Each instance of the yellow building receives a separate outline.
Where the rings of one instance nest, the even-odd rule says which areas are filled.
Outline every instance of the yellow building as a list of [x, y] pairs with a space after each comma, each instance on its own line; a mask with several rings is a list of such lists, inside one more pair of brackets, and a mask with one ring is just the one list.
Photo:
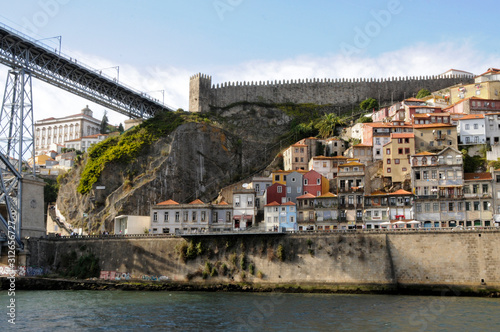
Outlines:
[[410, 179], [410, 172], [411, 168], [410, 163], [409, 156], [414, 154], [415, 152], [414, 133], [391, 133], [391, 140], [386, 144], [384, 146], [383, 152], [384, 156], [383, 161], [383, 173], [384, 177], [391, 177], [393, 183], [396, 182], [403, 182], [407, 179]]
[[486, 72], [480, 75], [476, 76], [475, 83], [471, 84], [461, 85], [450, 88], [450, 100], [452, 104], [457, 102], [463, 99], [475, 96], [486, 99], [500, 100], [500, 70], [493, 68], [489, 68]]
[[451, 147], [458, 150], [457, 135], [457, 129], [456, 125], [436, 123], [432, 123], [430, 124], [414, 125], [413, 129], [415, 145], [415, 153], [426, 151], [435, 152], [442, 150], [447, 147]]

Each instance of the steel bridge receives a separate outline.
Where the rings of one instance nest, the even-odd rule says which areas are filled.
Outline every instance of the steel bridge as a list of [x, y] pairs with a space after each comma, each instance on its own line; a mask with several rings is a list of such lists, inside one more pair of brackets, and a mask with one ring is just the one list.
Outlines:
[[162, 111], [173, 111], [174, 109], [153, 98], [146, 93], [141, 92], [119, 82], [117, 78], [113, 78], [96, 69], [90, 67], [74, 58], [67, 56], [48, 46], [26, 35], [0, 23], [0, 63], [14, 69], [23, 68], [30, 73], [33, 77], [84, 98], [122, 114], [134, 118], [148, 118]]
[[[32, 82], [33, 77], [122, 114], [132, 118], [148, 118], [165, 111], [175, 110], [145, 93], [136, 90], [119, 82], [119, 77], [113, 78], [71, 57], [61, 54], [60, 50], [54, 49], [26, 35], [0, 23], [0, 63], [10, 68], [7, 79], [0, 114], [0, 205], [5, 213], [0, 215], [0, 230], [5, 231], [9, 239], [15, 239], [18, 248], [23, 250], [23, 243], [21, 239], [22, 220], [23, 182], [27, 174], [35, 175], [34, 166], [29, 164], [29, 159], [34, 160], [34, 136]], [[1, 234], [0, 245], [5, 241], [5, 236]]]

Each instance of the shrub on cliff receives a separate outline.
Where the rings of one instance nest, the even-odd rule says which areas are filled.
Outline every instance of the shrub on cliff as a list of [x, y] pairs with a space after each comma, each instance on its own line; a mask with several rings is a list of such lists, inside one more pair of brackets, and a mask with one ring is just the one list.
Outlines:
[[160, 138], [167, 135], [184, 122], [184, 117], [179, 114], [171, 112], [164, 112], [127, 131], [123, 134], [119, 136], [113, 136], [91, 147], [88, 152], [88, 159], [81, 176], [79, 185], [77, 189], [80, 194], [85, 194], [89, 193], [93, 186], [98, 180], [102, 172], [107, 165], [114, 163], [128, 163], [138, 156], [144, 149]]

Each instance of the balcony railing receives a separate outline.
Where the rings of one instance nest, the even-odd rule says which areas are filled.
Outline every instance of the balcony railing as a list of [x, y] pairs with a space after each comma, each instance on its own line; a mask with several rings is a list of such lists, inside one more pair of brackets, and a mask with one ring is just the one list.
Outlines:
[[364, 187], [362, 186], [360, 187], [340, 187], [339, 189], [339, 193], [359, 192], [364, 192]]

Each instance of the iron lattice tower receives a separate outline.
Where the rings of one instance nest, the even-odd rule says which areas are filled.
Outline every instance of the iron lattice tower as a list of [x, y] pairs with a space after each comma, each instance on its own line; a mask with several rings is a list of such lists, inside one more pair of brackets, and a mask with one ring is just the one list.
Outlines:
[[23, 68], [9, 70], [7, 78], [0, 116], [0, 204], [4, 204], [6, 208], [6, 218], [0, 215], [1, 222], [9, 235], [14, 231], [17, 244], [22, 249], [23, 245], [21, 240], [22, 212], [22, 174], [34, 173], [34, 131], [32, 99], [32, 80], [31, 73]]

